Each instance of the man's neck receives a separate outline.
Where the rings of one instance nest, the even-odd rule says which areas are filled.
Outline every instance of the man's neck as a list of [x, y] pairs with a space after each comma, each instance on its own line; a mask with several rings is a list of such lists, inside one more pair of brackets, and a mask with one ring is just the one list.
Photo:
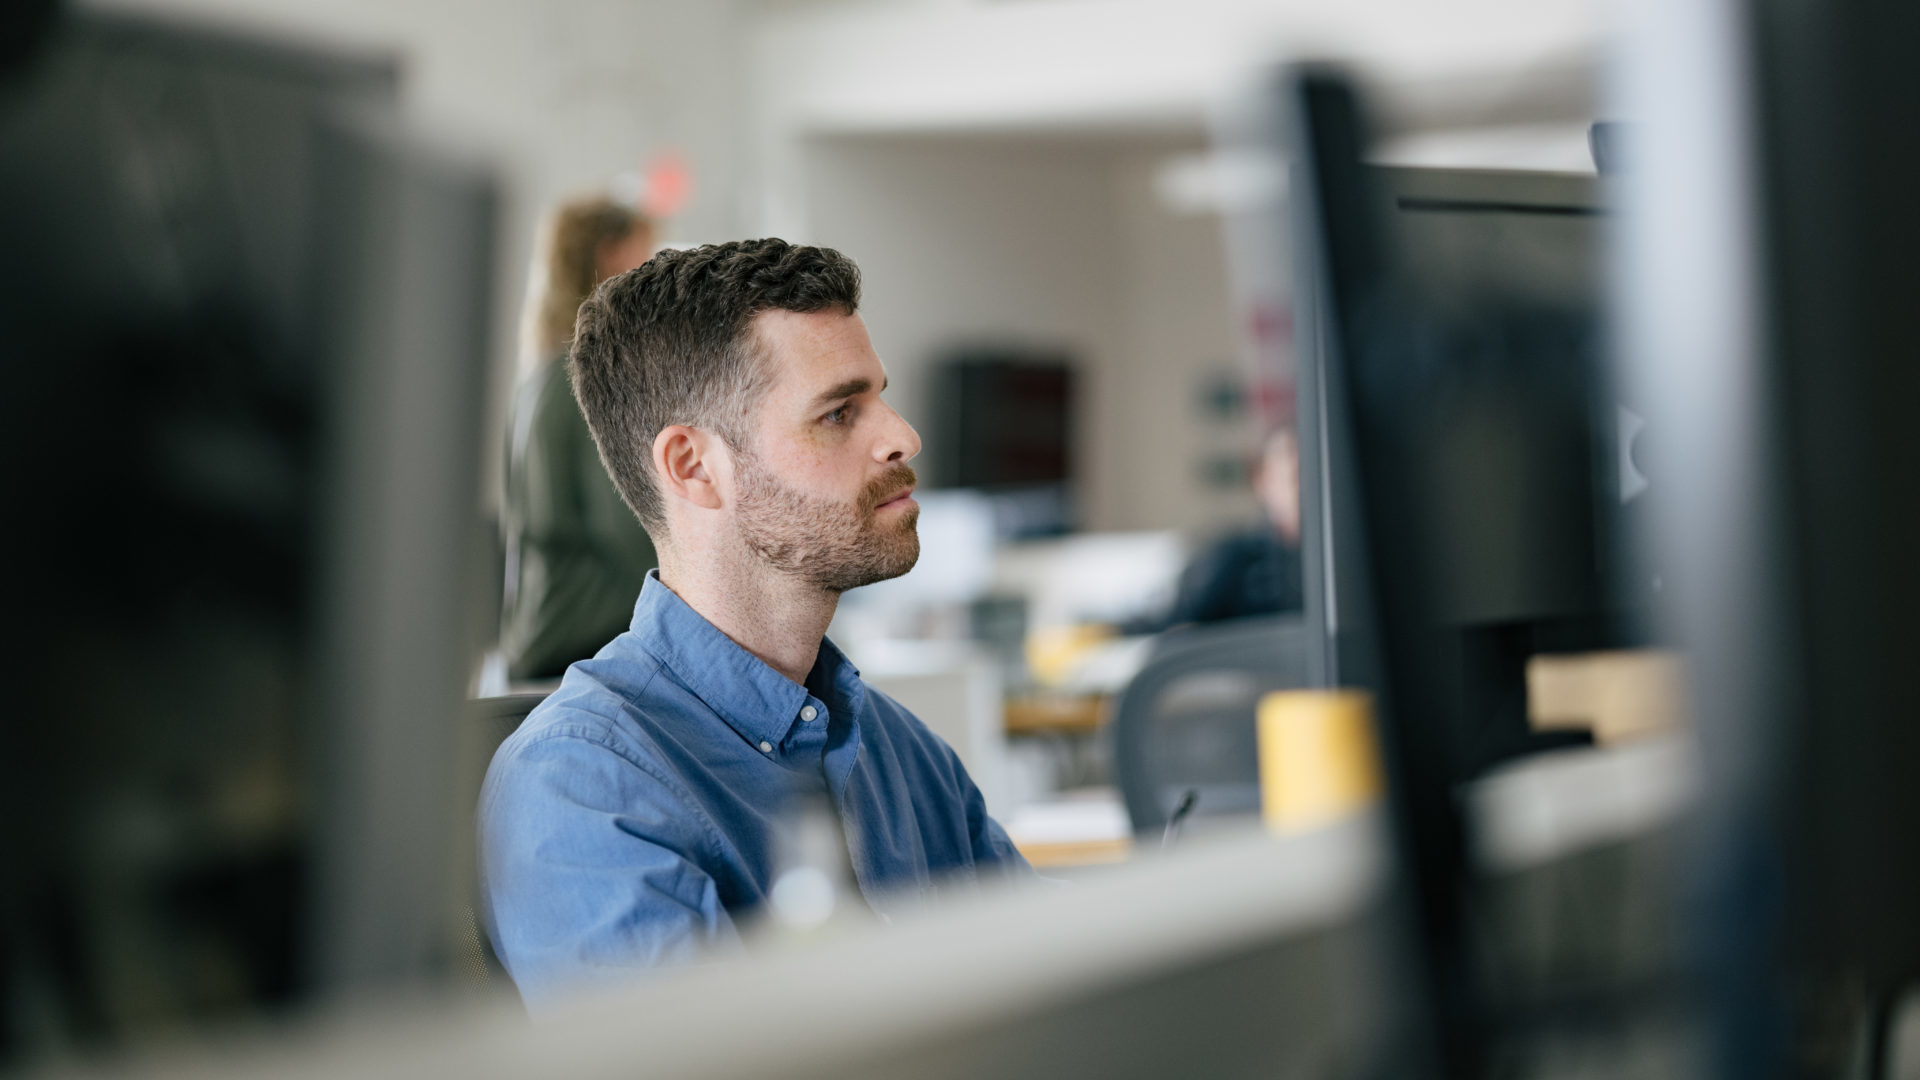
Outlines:
[[660, 577], [685, 603], [737, 644], [797, 684], [804, 685], [818, 657], [820, 646], [837, 608], [838, 595], [779, 574], [752, 559], [719, 557], [685, 558], [680, 552], [662, 547]]

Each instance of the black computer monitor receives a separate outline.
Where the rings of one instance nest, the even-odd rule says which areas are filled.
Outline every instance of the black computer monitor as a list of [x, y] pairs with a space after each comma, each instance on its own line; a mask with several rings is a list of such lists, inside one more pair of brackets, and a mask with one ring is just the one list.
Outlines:
[[[1346, 219], [1328, 218], [1308, 199], [1301, 235], [1352, 249], [1338, 254], [1357, 274], [1342, 293], [1308, 266], [1302, 278], [1299, 400], [1308, 623], [1314, 630], [1311, 674], [1321, 685], [1369, 685], [1381, 679], [1376, 632], [1382, 607], [1424, 628], [1436, 722], [1445, 727], [1456, 772], [1464, 779], [1513, 756], [1579, 736], [1538, 736], [1528, 728], [1525, 669], [1531, 655], [1643, 645], [1648, 637], [1644, 613], [1656, 581], [1626, 542], [1648, 483], [1634, 456], [1643, 424], [1607, 372], [1603, 326], [1603, 234], [1608, 216], [1596, 178], [1574, 174], [1369, 166], [1356, 155], [1342, 162]], [[1393, 562], [1386, 570], [1368, 564], [1368, 495], [1380, 497], [1373, 556]], [[1351, 320], [1352, 348], [1341, 359], [1339, 319]], [[1404, 588], [1383, 595], [1375, 578], [1404, 575]]]
[[1574, 176], [1381, 168], [1368, 164], [1368, 130], [1356, 92], [1337, 72], [1305, 68], [1284, 80], [1299, 270], [1300, 394], [1307, 612], [1320, 682], [1372, 690], [1381, 732], [1414, 991], [1407, 1051], [1436, 1076], [1478, 1076], [1486, 1064], [1495, 1024], [1474, 956], [1467, 895], [1473, 861], [1458, 805], [1459, 784], [1519, 755], [1589, 742], [1585, 732], [1534, 733], [1528, 722], [1526, 668], [1532, 655], [1638, 645], [1648, 640], [1640, 609], [1655, 580], [1620, 541], [1646, 479], [1632, 465], [1636, 417], [1611, 383], [1604, 360], [1601, 236], [1607, 213], [1592, 179]]

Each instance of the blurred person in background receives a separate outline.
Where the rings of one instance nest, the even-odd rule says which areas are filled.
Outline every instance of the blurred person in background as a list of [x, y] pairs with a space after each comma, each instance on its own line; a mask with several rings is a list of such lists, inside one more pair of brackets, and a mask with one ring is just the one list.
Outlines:
[[1291, 426], [1281, 425], [1267, 435], [1251, 468], [1251, 482], [1263, 512], [1260, 522], [1216, 538], [1200, 551], [1182, 573], [1173, 605], [1164, 613], [1128, 624], [1122, 630], [1133, 634], [1156, 633], [1182, 624], [1205, 623], [1263, 615], [1297, 614], [1303, 610], [1299, 458], [1297, 434]]
[[764, 239], [667, 252], [601, 286], [581, 309], [569, 367], [584, 413], [615, 482], [654, 540], [662, 561], [640, 591], [629, 628], [592, 659], [579, 662], [496, 753], [482, 792], [479, 814], [483, 914], [496, 950], [529, 1005], [541, 1009], [570, 988], [738, 946], [740, 921], [767, 905], [782, 870], [781, 831], [804, 805], [827, 805], [850, 875], [843, 888], [883, 917], [910, 911], [937, 895], [968, 894], [983, 879], [1032, 875], [951, 748], [897, 702], [872, 688], [824, 634], [845, 591], [906, 573], [918, 559], [915, 431], [881, 398], [888, 378], [858, 313], [859, 270], [840, 252]]
[[640, 265], [651, 255], [656, 236], [652, 224], [635, 209], [605, 197], [584, 197], [563, 204], [552, 213], [542, 232], [527, 318], [527, 357], [535, 366], [517, 392], [510, 415], [503, 526], [507, 557], [501, 647], [511, 680], [556, 678], [571, 662], [591, 656], [626, 627], [634, 598], [657, 559], [649, 536], [627, 508], [601, 462], [567, 376], [565, 360], [579, 306], [600, 282]]

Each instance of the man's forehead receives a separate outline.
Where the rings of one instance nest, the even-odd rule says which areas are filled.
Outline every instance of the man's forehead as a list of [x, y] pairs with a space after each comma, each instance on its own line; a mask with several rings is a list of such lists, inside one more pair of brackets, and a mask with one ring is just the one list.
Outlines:
[[836, 385], [864, 379], [878, 387], [885, 384], [885, 368], [874, 351], [862, 320], [836, 311], [802, 313], [774, 310], [757, 314], [753, 326], [774, 369], [777, 386], [796, 393], [813, 395]]

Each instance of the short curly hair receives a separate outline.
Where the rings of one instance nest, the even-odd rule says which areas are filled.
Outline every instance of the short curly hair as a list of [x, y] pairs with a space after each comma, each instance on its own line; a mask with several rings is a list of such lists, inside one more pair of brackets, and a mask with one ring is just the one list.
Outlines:
[[665, 505], [652, 468], [652, 445], [660, 430], [678, 423], [713, 430], [735, 448], [747, 448], [745, 419], [770, 383], [768, 365], [750, 323], [766, 310], [857, 313], [861, 279], [855, 262], [837, 251], [769, 238], [663, 251], [638, 268], [603, 282], [579, 309], [568, 366], [574, 390], [605, 467], [631, 510], [656, 541], [666, 535]]

